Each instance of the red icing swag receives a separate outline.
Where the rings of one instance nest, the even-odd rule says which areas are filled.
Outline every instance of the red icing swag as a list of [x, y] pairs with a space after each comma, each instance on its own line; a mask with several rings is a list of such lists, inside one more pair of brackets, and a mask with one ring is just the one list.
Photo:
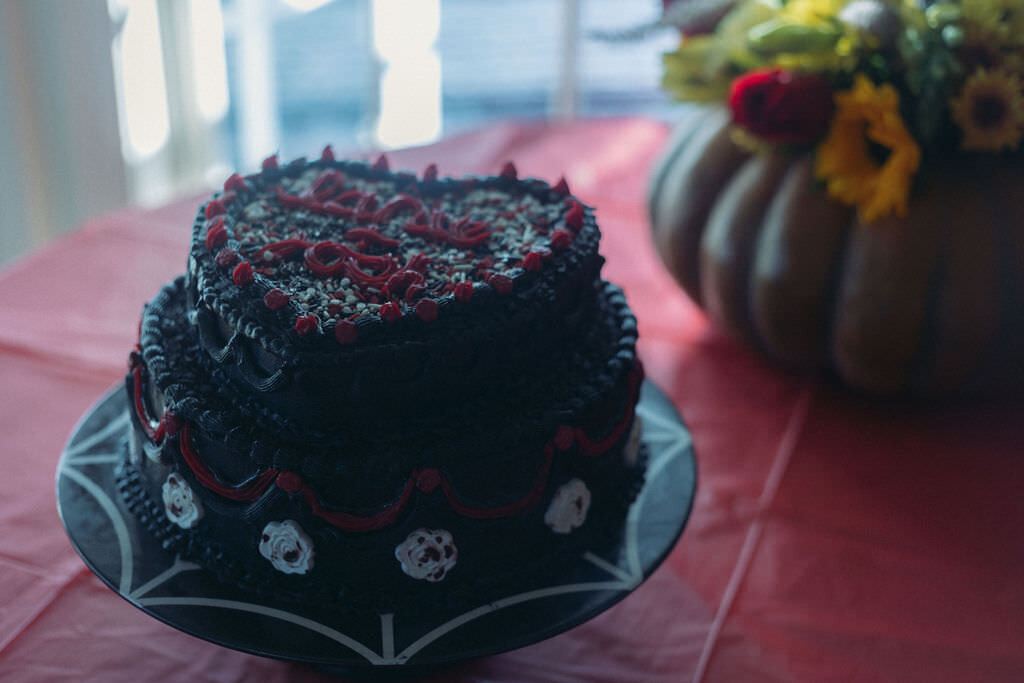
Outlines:
[[609, 450], [623, 435], [632, 422], [635, 412], [635, 406], [639, 397], [640, 386], [644, 375], [641, 362], [637, 359], [627, 378], [630, 401], [631, 407], [604, 437], [596, 440], [591, 440], [580, 426], [575, 428], [575, 441], [580, 453], [586, 456], [597, 456]]
[[325, 509], [313, 488], [303, 482], [297, 473], [269, 467], [239, 484], [226, 484], [204, 463], [194, 447], [191, 424], [166, 410], [158, 422], [151, 417], [142, 396], [142, 363], [133, 355], [132, 372], [134, 410], [149, 440], [159, 444], [168, 436], [177, 436], [179, 449], [183, 459], [197, 481], [206, 489], [229, 500], [240, 502], [252, 502], [261, 497], [271, 485], [276, 485], [290, 495], [299, 494], [310, 507], [313, 514], [330, 524], [345, 531], [357, 532], [372, 531], [392, 525], [407, 506], [415, 489], [428, 494], [439, 488], [453, 510], [459, 515], [474, 519], [493, 519], [513, 516], [533, 506], [538, 502], [547, 486], [551, 468], [556, 452], [565, 452], [575, 444], [582, 455], [592, 457], [608, 451], [622, 436], [632, 421], [643, 373], [639, 360], [628, 375], [630, 406], [607, 434], [596, 440], [590, 439], [583, 428], [562, 426], [543, 448], [543, 463], [529, 492], [516, 502], [494, 507], [479, 507], [466, 504], [459, 497], [445, 475], [435, 468], [420, 468], [413, 470], [398, 498], [382, 510], [372, 515], [359, 515]]

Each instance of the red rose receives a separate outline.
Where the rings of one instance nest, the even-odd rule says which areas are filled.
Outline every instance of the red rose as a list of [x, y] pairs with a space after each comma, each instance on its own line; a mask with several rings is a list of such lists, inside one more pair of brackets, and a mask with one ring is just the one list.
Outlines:
[[767, 142], [778, 143], [808, 143], [816, 139], [826, 131], [833, 116], [834, 106], [831, 86], [823, 79], [814, 75], [797, 75], [778, 69], [762, 69], [753, 71], [734, 80], [731, 87], [729, 101], [734, 123]]

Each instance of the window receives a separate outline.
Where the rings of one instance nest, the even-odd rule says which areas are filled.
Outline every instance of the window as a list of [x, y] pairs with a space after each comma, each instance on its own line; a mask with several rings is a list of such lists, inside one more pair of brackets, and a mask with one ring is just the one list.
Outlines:
[[498, 119], [564, 118], [639, 113], [665, 115], [670, 107], [658, 87], [661, 52], [672, 48], [676, 37], [663, 33], [631, 44], [595, 40], [593, 31], [628, 27], [651, 21], [661, 10], [660, 0], [518, 0], [512, 3], [477, 0], [110, 0], [112, 15], [121, 28], [115, 41], [124, 155], [132, 170], [134, 196], [144, 201], [161, 201], [171, 194], [214, 183], [235, 168], [254, 170], [262, 158], [276, 151], [287, 157], [316, 154], [327, 141], [339, 150], [382, 149], [421, 144]]

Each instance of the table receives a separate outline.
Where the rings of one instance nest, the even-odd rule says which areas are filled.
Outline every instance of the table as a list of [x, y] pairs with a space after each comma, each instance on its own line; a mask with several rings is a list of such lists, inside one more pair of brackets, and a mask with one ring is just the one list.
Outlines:
[[[564, 172], [574, 192], [596, 208], [604, 234], [605, 276], [624, 287], [640, 321], [640, 351], [649, 377], [671, 397], [693, 432], [699, 467], [698, 495], [688, 528], [663, 567], [631, 597], [594, 620], [554, 639], [439, 674], [430, 680], [483, 681], [1021, 681], [1024, 673], [1024, 402], [919, 406], [857, 398], [823, 381], [770, 368], [715, 331], [660, 267], [648, 236], [643, 199], [648, 171], [668, 132], [664, 124], [641, 118], [619, 118], [560, 125], [504, 123], [424, 148], [391, 153], [392, 166], [420, 170], [435, 159], [446, 173], [493, 172], [513, 158], [521, 173], [554, 181]], [[184, 270], [191, 216], [199, 200], [193, 197], [155, 210], [129, 208], [92, 220], [71, 235], [0, 272], [0, 633], [0, 679], [21, 681], [82, 680], [329, 680], [312, 669], [228, 651], [176, 631], [148, 617], [108, 590], [83, 566], [64, 534], [54, 506], [53, 477], [61, 447], [76, 419], [125, 372], [141, 306], [166, 281]]]

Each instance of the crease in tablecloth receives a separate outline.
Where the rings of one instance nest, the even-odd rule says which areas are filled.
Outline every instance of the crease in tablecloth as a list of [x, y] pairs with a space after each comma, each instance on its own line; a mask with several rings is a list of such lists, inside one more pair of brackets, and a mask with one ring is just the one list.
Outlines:
[[0, 658], [4, 655], [5, 651], [33, 626], [56, 601], [78, 581], [92, 576], [92, 572], [86, 566], [75, 563], [76, 567], [71, 571], [63, 575], [61, 579], [55, 582], [54, 586], [48, 593], [22, 620], [11, 632], [0, 639]]
[[708, 633], [693, 675], [694, 683], [704, 681], [725, 623], [749, 570], [758, 545], [764, 533], [764, 515], [771, 507], [802, 431], [806, 423], [815, 394], [815, 382], [809, 379], [796, 399], [785, 431], [781, 438], [757, 505], [757, 512], [749, 527], [732, 573], [727, 583]]
[[125, 367], [125, 363], [105, 362], [101, 360], [86, 358], [71, 353], [65, 354], [50, 350], [41, 351], [34, 349], [27, 344], [0, 340], [0, 353], [6, 354], [30, 361], [43, 362], [56, 369], [63, 369], [76, 372], [113, 374]]

